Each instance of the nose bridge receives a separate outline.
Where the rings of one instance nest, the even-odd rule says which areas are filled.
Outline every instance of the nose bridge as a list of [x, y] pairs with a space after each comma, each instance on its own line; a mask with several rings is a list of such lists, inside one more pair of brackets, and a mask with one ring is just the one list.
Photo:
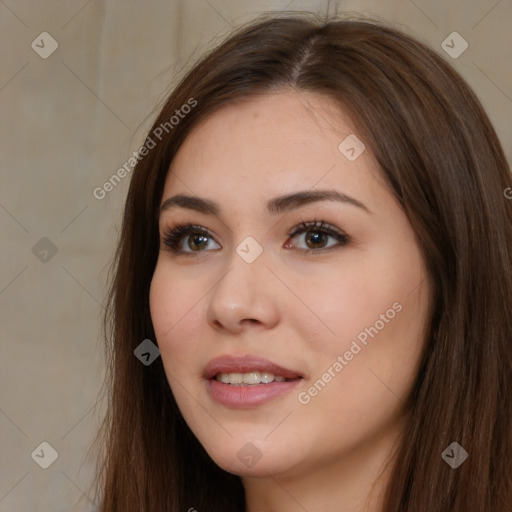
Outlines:
[[264, 323], [272, 323], [275, 319], [276, 311], [275, 296], [268, 284], [273, 275], [267, 267], [268, 262], [262, 246], [253, 237], [247, 237], [234, 247], [227, 262], [226, 271], [213, 289], [210, 298], [208, 310], [209, 320], [235, 330], [242, 321], [247, 319], [254, 320]]
[[251, 304], [256, 296], [261, 291], [258, 285], [266, 282], [266, 275], [269, 271], [266, 265], [266, 259], [263, 253], [263, 248], [253, 237], [248, 237], [233, 248], [227, 262], [227, 272], [218, 284], [215, 291], [217, 296], [224, 295], [227, 300], [235, 300], [241, 304], [247, 306]]

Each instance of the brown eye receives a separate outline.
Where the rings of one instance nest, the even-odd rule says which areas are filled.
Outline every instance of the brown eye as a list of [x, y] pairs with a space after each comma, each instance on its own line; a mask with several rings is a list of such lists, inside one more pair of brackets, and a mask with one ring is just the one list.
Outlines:
[[[315, 221], [311, 222], [303, 222], [288, 235], [292, 238], [298, 237], [300, 235], [306, 235], [303, 239], [306, 246], [298, 248], [308, 253], [319, 252], [326, 250], [333, 249], [339, 246], [343, 246], [347, 244], [349, 240], [348, 236], [334, 228], [329, 226], [323, 221]], [[334, 239], [335, 243], [328, 246], [329, 238]]]
[[[163, 242], [172, 253], [179, 254], [190, 255], [196, 253], [204, 252], [203, 249], [208, 246], [209, 239], [210, 240], [214, 241], [209, 232], [200, 226], [189, 224], [184, 225], [177, 225], [166, 230], [163, 237]], [[184, 245], [183, 241], [187, 241]]]
[[184, 238], [188, 239], [188, 247], [192, 249], [194, 251], [200, 250], [200, 249], [204, 248], [207, 243], [208, 239], [208, 237], [202, 234], [198, 235], [189, 235]]
[[317, 232], [311, 231], [306, 233], [305, 241], [309, 248], [324, 248], [326, 242], [329, 236], [331, 236], [323, 232]]

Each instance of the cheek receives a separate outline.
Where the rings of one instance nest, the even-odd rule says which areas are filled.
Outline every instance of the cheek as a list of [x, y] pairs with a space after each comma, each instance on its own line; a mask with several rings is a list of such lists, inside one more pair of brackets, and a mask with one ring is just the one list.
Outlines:
[[396, 244], [384, 245], [366, 254], [355, 257], [333, 274], [322, 291], [316, 294], [314, 298], [318, 313], [336, 334], [330, 339], [337, 339], [341, 349], [353, 340], [358, 338], [364, 343], [366, 333], [368, 340], [374, 337], [382, 340], [394, 338], [398, 343], [403, 339], [412, 340], [417, 337], [426, 320], [426, 312], [428, 301], [426, 274], [419, 251], [416, 246], [410, 244], [409, 251], [399, 251]]
[[200, 341], [197, 336], [197, 327], [200, 323], [204, 305], [201, 299], [204, 295], [204, 287], [197, 282], [196, 287], [193, 279], [180, 280], [179, 276], [166, 270], [163, 266], [157, 264], [150, 288], [150, 308], [152, 321], [164, 366], [169, 375], [179, 375], [183, 368], [188, 364], [193, 357], [197, 357]]
[[[340, 354], [349, 349], [352, 340], [362, 333], [361, 337], [364, 338], [365, 328], [372, 326], [380, 319], [380, 315], [386, 313], [400, 297], [400, 292], [393, 280], [389, 280], [389, 272], [372, 272], [369, 263], [363, 263], [357, 266], [351, 265], [331, 267], [328, 273], [309, 274], [308, 278], [296, 283], [296, 289], [311, 313], [304, 315], [304, 308], [296, 308], [303, 314], [296, 317], [305, 332], [309, 331], [315, 335], [312, 349], [320, 354]], [[395, 314], [393, 309], [389, 315]]]
[[[317, 275], [308, 279], [308, 285], [301, 292], [307, 299], [307, 304], [319, 320], [311, 321], [312, 316], [297, 318], [305, 332], [309, 329], [312, 341], [308, 351], [316, 355], [312, 380], [320, 379], [334, 365], [341, 355], [344, 359], [342, 370], [331, 369], [336, 375], [327, 386], [330, 390], [323, 395], [328, 400], [335, 396], [342, 397], [345, 405], [353, 403], [353, 410], [372, 410], [372, 407], [365, 408], [357, 407], [353, 400], [369, 404], [396, 399], [393, 394], [401, 396], [407, 392], [415, 376], [424, 342], [424, 327], [428, 319], [429, 289], [420, 255], [413, 247], [408, 253], [408, 261], [403, 261], [399, 254], [381, 254], [372, 261], [362, 257], [352, 264], [343, 266], [326, 276]], [[310, 332], [312, 323], [319, 326], [315, 333]], [[354, 394], [352, 390], [364, 390], [360, 393]]]

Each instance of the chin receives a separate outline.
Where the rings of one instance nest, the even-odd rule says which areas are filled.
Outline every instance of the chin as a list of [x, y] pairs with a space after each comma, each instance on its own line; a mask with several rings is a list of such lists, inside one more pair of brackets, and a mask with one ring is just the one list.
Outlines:
[[222, 448], [216, 447], [207, 451], [211, 458], [219, 467], [228, 472], [243, 477], [268, 477], [269, 474], [276, 475], [292, 469], [293, 461], [288, 459], [289, 453], [284, 453], [278, 448], [268, 444], [266, 448], [261, 447], [262, 442], [246, 440], [236, 441], [232, 440], [231, 445]]

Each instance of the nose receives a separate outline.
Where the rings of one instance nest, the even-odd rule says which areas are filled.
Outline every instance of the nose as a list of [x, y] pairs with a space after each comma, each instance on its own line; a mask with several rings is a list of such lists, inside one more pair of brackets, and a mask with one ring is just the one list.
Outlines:
[[221, 278], [213, 288], [210, 298], [207, 312], [208, 322], [212, 328], [239, 335], [248, 325], [255, 325], [259, 327], [268, 329], [272, 328], [278, 323], [279, 313], [277, 299], [277, 288], [280, 284], [268, 267], [263, 253], [254, 262], [248, 263], [233, 250], [233, 256], [229, 261], [228, 267]]

